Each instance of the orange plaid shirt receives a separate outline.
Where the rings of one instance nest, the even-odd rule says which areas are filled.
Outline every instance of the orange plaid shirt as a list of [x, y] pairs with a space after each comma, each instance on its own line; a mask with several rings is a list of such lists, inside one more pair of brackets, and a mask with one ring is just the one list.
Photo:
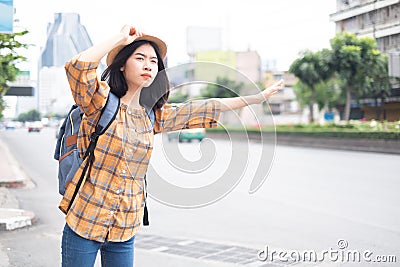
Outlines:
[[[106, 240], [115, 242], [128, 240], [134, 236], [140, 226], [144, 210], [144, 177], [146, 173], [153, 148], [154, 134], [188, 128], [216, 128], [221, 109], [221, 103], [215, 99], [193, 101], [182, 104], [165, 104], [162, 109], [155, 110], [155, 123], [153, 128], [144, 108], [140, 109], [134, 109], [122, 103], [115, 119], [104, 135], [99, 137], [95, 152], [95, 158], [89, 175], [81, 187], [68, 213], [66, 211], [83, 169], [84, 164], [79, 168], [68, 187], [58, 207], [66, 214], [66, 222], [78, 235], [91, 240], [102, 242]], [[75, 102], [80, 106], [84, 113], [78, 137], [78, 149], [82, 157], [89, 143], [89, 135], [93, 132], [102, 108], [105, 104], [110, 89], [107, 83], [99, 79], [96, 72], [98, 63], [81, 61], [74, 59], [64, 65]]]

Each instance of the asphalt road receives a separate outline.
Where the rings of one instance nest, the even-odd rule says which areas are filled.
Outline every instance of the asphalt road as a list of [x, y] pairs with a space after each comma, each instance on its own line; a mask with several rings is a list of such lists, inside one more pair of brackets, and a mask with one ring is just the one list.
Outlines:
[[[151, 198], [148, 204], [150, 212], [150, 227], [142, 227], [140, 232], [145, 235], [207, 241], [211, 244], [234, 245], [259, 250], [266, 249], [277, 251], [298, 251], [311, 250], [321, 253], [326, 250], [372, 252], [370, 256], [372, 262], [379, 256], [395, 256], [396, 261], [400, 262], [400, 185], [399, 168], [400, 156], [396, 155], [278, 146], [275, 150], [275, 155], [271, 170], [266, 181], [256, 193], [248, 194], [250, 182], [260, 161], [261, 144], [243, 142], [235, 148], [237, 153], [249, 154], [242, 179], [232, 191], [214, 203], [197, 208], [179, 208], [164, 204]], [[31, 227], [1, 234], [0, 242], [7, 250], [12, 266], [60, 266], [60, 241], [64, 216], [57, 208], [60, 197], [57, 190], [57, 163], [52, 157], [55, 144], [55, 129], [48, 128], [39, 133], [29, 133], [24, 129], [0, 132], [1, 138], [12, 150], [16, 158], [35, 184], [34, 188], [13, 190], [20, 202], [21, 208], [34, 211], [39, 221]], [[185, 159], [195, 161], [201, 158], [200, 145], [196, 142], [183, 144], [163, 142], [161, 136], [157, 136], [152, 161], [160, 176], [165, 177], [172, 183], [184, 187], [200, 187], [211, 183], [224, 172], [230, 161], [230, 143], [225, 140], [213, 140], [217, 152], [206, 175], [185, 172], [169, 165], [163, 152], [178, 147]], [[396, 263], [375, 263], [376, 266], [396, 266]], [[243, 166], [239, 162], [233, 165]], [[177, 166], [181, 163], [171, 162]], [[360, 266], [364, 265], [361, 258]]]

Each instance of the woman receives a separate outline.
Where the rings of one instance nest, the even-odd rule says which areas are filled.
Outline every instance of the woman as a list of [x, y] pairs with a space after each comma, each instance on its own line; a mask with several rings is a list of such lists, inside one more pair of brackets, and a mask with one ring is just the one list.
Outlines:
[[[163, 41], [158, 38], [144, 34], [137, 28], [125, 24], [118, 35], [92, 47], [74, 57], [65, 67], [74, 100], [84, 112], [78, 139], [78, 151], [83, 155], [89, 143], [89, 136], [93, 129], [110, 92], [118, 96], [121, 104], [115, 120], [104, 135], [100, 136], [95, 151], [95, 159], [90, 172], [69, 209], [69, 204], [82, 170], [80, 168], [68, 186], [59, 207], [67, 216], [62, 238], [62, 266], [93, 266], [99, 249], [103, 266], [133, 266], [134, 248], [134, 239], [143, 218], [145, 197], [144, 178], [152, 151], [154, 134], [164, 132], [179, 130], [183, 128], [216, 127], [220, 112], [241, 108], [250, 104], [260, 104], [284, 85], [282, 80], [258, 94], [249, 96], [232, 98], [199, 100], [177, 105], [167, 104], [169, 85], [165, 74], [163, 60], [166, 55], [167, 47]], [[106, 54], [108, 67], [99, 81], [96, 71], [99, 62]]]

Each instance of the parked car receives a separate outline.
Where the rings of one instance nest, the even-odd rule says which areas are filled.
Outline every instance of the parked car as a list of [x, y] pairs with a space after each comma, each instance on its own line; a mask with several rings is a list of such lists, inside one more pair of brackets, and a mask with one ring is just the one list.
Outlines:
[[186, 141], [190, 142], [193, 140], [197, 140], [201, 141], [205, 138], [206, 134], [206, 132], [205, 128], [196, 128], [192, 129], [185, 129], [177, 131], [167, 133], [168, 139], [170, 141], [174, 140], [175, 139], [179, 141], [179, 142], [183, 142], [184, 140], [188, 140]]
[[35, 122], [30, 122], [28, 125], [28, 132], [40, 132], [42, 130], [43, 126], [42, 122], [40, 121], [33, 121]]
[[17, 128], [17, 123], [13, 121], [8, 121], [10, 122], [6, 122], [5, 125], [5, 129], [8, 130], [13, 130]]

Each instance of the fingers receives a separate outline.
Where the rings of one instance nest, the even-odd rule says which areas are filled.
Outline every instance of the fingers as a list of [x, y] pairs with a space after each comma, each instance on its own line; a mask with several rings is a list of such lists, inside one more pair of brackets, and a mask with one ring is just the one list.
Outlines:
[[284, 83], [284, 80], [282, 79], [280, 80], [274, 84], [274, 86], [283, 87]]
[[269, 96], [276, 94], [279, 90], [279, 88], [277, 87], [273, 87], [275, 88], [271, 88], [267, 93], [268, 97]]
[[270, 88], [274, 90], [275, 92], [284, 87], [284, 80], [282, 79], [280, 80], [271, 86]]
[[132, 35], [136, 35], [136, 37], [142, 37], [144, 34], [141, 28], [135, 27], [131, 27], [135, 30], [134, 31]]
[[284, 87], [284, 80], [282, 79], [280, 80], [269, 87], [268, 86], [267, 90], [272, 91], [277, 91], [282, 88]]
[[141, 28], [132, 26], [133, 25], [124, 25], [121, 30], [121, 34], [122, 32], [125, 36], [129, 36], [134, 38], [141, 37], [144, 35], [145, 35], [142, 30]]
[[120, 32], [125, 35], [129, 35], [130, 30], [130, 26], [129, 25], [125, 25], [121, 28]]
[[132, 36], [136, 34], [137, 32], [136, 28], [132, 26], [130, 26], [130, 28], [129, 35]]
[[282, 79], [280, 80], [269, 87], [262, 92], [263, 96], [267, 99], [272, 95], [276, 94], [278, 91], [284, 87], [284, 80]]
[[120, 32], [124, 39], [122, 40], [121, 40], [120, 44], [125, 45], [127, 45], [131, 43], [136, 39], [139, 37], [141, 37], [146, 34], [144, 33], [143, 32], [141, 28], [132, 26], [132, 25], [127, 24], [123, 26]]

